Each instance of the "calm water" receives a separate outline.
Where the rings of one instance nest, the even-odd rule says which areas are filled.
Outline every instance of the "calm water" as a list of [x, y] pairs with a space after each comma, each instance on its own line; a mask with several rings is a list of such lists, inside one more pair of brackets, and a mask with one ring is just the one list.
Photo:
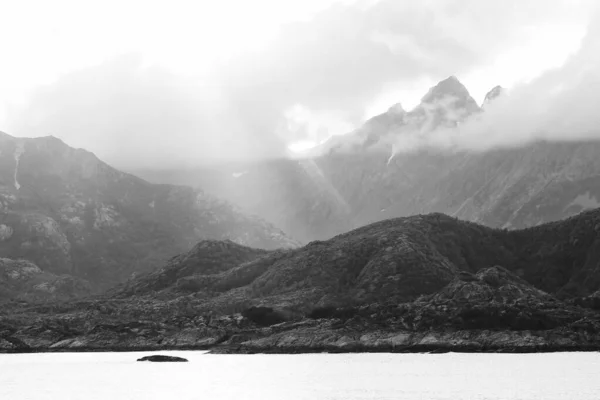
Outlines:
[[[0, 400], [68, 399], [85, 400], [99, 399], [106, 400], [143, 399], [179, 400], [192, 399], [258, 399], [262, 400], [307, 399], [408, 399], [412, 400], [427, 399], [483, 399], [600, 400], [600, 353], [566, 353], [519, 355], [481, 354], [453, 354], [423, 355], [419, 354], [277, 355], [210, 355], [200, 352], [162, 352], [158, 353], [96, 353], [0, 355]], [[190, 363], [135, 363], [138, 357], [149, 354], [172, 354], [188, 358]]]

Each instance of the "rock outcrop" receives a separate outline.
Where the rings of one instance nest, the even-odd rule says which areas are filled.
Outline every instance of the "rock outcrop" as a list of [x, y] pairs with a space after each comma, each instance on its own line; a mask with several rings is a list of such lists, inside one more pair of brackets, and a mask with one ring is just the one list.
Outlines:
[[188, 360], [184, 358], [180, 357], [171, 356], [159, 355], [154, 355], [150, 356], [145, 356], [136, 360], [139, 362], [147, 361], [152, 362], [188, 362]]

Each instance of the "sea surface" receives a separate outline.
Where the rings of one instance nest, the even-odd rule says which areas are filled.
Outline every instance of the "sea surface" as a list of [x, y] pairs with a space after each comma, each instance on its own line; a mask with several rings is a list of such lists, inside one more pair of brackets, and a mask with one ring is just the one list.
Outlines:
[[[600, 353], [492, 354], [319, 354], [297, 355], [209, 355], [204, 352], [182, 351], [181, 352], [0, 354], [0, 400], [123, 400], [127, 399], [196, 400], [242, 399], [279, 400], [359, 399], [456, 400], [462, 399], [509, 400], [517, 399], [540, 400], [568, 399], [573, 400], [600, 400]], [[137, 358], [151, 354], [164, 354], [186, 357], [189, 363], [162, 363], [136, 362]]]

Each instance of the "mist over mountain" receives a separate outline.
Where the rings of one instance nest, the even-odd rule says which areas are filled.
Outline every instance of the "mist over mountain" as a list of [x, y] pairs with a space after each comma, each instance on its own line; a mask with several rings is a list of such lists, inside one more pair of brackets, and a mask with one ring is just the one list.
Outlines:
[[219, 88], [202, 85], [158, 67], [150, 68], [143, 66], [143, 58], [131, 53], [102, 64], [66, 74], [51, 85], [39, 88], [23, 113], [13, 125], [13, 130], [33, 137], [53, 135], [63, 138], [72, 145], [89, 149], [108, 158], [112, 164], [131, 169], [135, 166], [152, 167], [184, 167], [188, 165], [207, 165], [229, 161], [246, 161], [272, 158], [284, 154], [286, 144], [277, 135], [264, 136], [258, 142], [255, 129], [269, 131], [270, 127], [255, 126], [253, 121], [243, 119], [241, 106], [222, 96]]
[[[261, 248], [295, 247], [297, 243], [278, 229], [258, 217], [245, 214], [229, 203], [198, 189], [184, 186], [154, 185], [134, 176], [116, 170], [85, 150], [71, 148], [57, 138], [49, 137], [31, 139], [14, 137], [0, 132], [0, 253], [2, 257], [2, 274], [9, 291], [19, 293], [14, 287], [30, 287], [32, 293], [41, 296], [45, 292], [60, 294], [60, 283], [66, 280], [71, 286], [66, 296], [96, 289], [103, 289], [129, 278], [132, 274], [150, 270], [162, 264], [166, 259], [190, 248], [200, 239], [227, 239]], [[10, 260], [27, 260], [18, 263]]]
[[481, 110], [464, 85], [454, 76], [450, 76], [429, 89], [415, 108], [410, 111], [406, 112], [399, 103], [391, 107], [387, 112], [372, 118], [356, 131], [344, 136], [334, 138], [315, 149], [314, 153], [321, 154], [333, 151], [352, 151], [358, 148], [386, 151], [391, 147], [391, 152], [393, 156], [399, 151], [417, 150], [421, 147], [427, 147], [430, 136], [441, 130], [450, 129], [455, 129], [462, 123]]
[[[483, 103], [486, 112], [478, 113], [479, 108], [464, 86], [453, 76], [440, 82], [425, 95], [418, 106], [407, 115], [411, 117], [402, 124], [385, 126], [386, 138], [381, 140], [392, 153], [413, 151], [422, 148], [435, 148], [447, 151], [463, 150], [482, 151], [502, 147], [519, 147], [538, 140], [561, 141], [600, 140], [600, 121], [593, 105], [600, 101], [600, 76], [596, 67], [599, 62], [597, 55], [600, 50], [600, 43], [597, 32], [600, 28], [600, 21], [597, 16], [592, 22], [579, 50], [568, 58], [564, 65], [553, 69], [525, 84], [518, 85], [507, 91], [496, 85], [486, 96]], [[333, 144], [324, 144], [325, 150], [343, 143], [357, 141], [356, 137], [348, 134], [348, 138], [333, 138]], [[446, 123], [440, 124], [442, 118]]]
[[526, 84], [518, 85], [510, 89], [506, 95], [500, 96], [494, 95], [494, 101], [486, 103], [485, 111], [476, 118], [470, 118], [457, 128], [444, 126], [435, 129], [424, 138], [416, 130], [411, 133], [412, 139], [403, 138], [395, 144], [395, 151], [409, 151], [417, 147], [436, 147], [449, 150], [455, 149], [480, 151], [498, 147], [510, 147], [521, 146], [537, 140], [563, 141], [594, 140], [600, 139], [600, 121], [593, 105], [599, 101], [600, 86], [599, 61], [597, 54], [600, 50], [600, 42], [598, 33], [600, 29], [600, 20], [597, 14], [591, 24], [579, 50], [568, 58], [563, 66], [552, 69]]
[[[511, 1], [500, 6], [493, 1], [468, 1], [468, 13], [458, 10], [454, 1], [413, 3], [384, 0], [372, 2], [331, 2], [302, 20], [291, 19], [273, 28], [274, 36], [256, 49], [234, 50], [225, 57], [209, 58], [220, 47], [204, 31], [192, 36], [193, 29], [213, 29], [220, 38], [243, 22], [233, 18], [216, 27], [209, 23], [194, 23], [186, 18], [171, 29], [164, 29], [162, 40], [144, 23], [137, 37], [115, 16], [135, 12], [127, 6], [110, 12], [114, 4], [107, 4], [106, 19], [113, 22], [124, 42], [155, 38], [148, 46], [127, 49], [75, 68], [64, 68], [42, 84], [34, 85], [21, 102], [4, 107], [6, 116], [0, 122], [10, 134], [29, 137], [53, 135], [76, 147], [89, 149], [114, 166], [131, 171], [139, 169], [184, 168], [289, 157], [288, 145], [305, 140], [319, 143], [333, 135], [347, 134], [363, 125], [367, 109], [377, 102], [383, 111], [396, 102], [407, 103], [403, 97], [416, 81], [422, 86], [451, 75], [462, 78], [478, 104], [492, 85], [503, 84], [502, 70], [526, 69], [541, 62], [531, 54], [509, 57], [513, 64], [503, 65], [502, 56], [515, 46], [540, 46], [551, 40], [554, 46], [542, 55], [555, 64], [575, 51], [563, 67], [552, 70], [524, 85], [513, 84], [523, 79], [510, 78], [510, 101], [499, 102], [483, 116], [458, 130], [453, 126], [442, 126], [423, 143], [414, 132], [395, 145], [398, 151], [428, 144], [443, 148], [483, 149], [501, 145], [519, 145], [536, 138], [555, 139], [596, 137], [585, 129], [596, 125], [595, 114], [587, 105], [594, 104], [597, 66], [597, 21], [591, 21], [589, 0], [578, 0], [575, 8], [572, 2], [557, 0], [550, 6], [541, 0]], [[183, 17], [179, 6], [162, 12], [166, 24]], [[69, 37], [84, 37], [97, 23], [89, 20], [90, 28], [80, 23]], [[556, 25], [542, 40], [529, 27], [536, 22], [541, 28]], [[61, 29], [69, 32], [72, 21], [64, 19], [59, 8], [47, 11], [63, 22]], [[168, 42], [174, 47], [161, 58], [145, 48], [163, 50]], [[176, 57], [186, 42], [186, 64]], [[578, 51], [575, 47], [586, 28], [588, 33]], [[189, 37], [198, 37], [199, 48], [191, 46]], [[559, 84], [565, 85], [560, 96], [552, 94]], [[246, 11], [254, 17], [261, 13], [259, 8]], [[469, 113], [476, 107], [471, 101], [464, 109]], [[29, 68], [37, 70], [39, 62], [28, 62]], [[15, 79], [17, 67], [5, 73]], [[252, 37], [252, 29], [237, 38]], [[393, 98], [392, 102], [382, 103], [381, 97]], [[62, 43], [49, 41], [50, 49]], [[148, 5], [150, 13], [162, 11]], [[146, 21], [136, 13], [132, 18]], [[269, 4], [273, 12], [282, 10]], [[430, 117], [422, 102], [423, 113]], [[182, 31], [187, 35], [171, 36]]]
[[[600, 206], [600, 186], [597, 179], [600, 169], [596, 155], [600, 149], [600, 141], [592, 139], [552, 140], [539, 139], [518, 145], [476, 149], [438, 143], [437, 138], [443, 131], [450, 135], [478, 123], [496, 110], [496, 103], [511, 101], [512, 97], [494, 87], [489, 92], [487, 104], [480, 108], [457, 78], [452, 76], [436, 84], [424, 95], [420, 104], [408, 112], [398, 103], [384, 113], [371, 118], [361, 127], [347, 135], [336, 137], [317, 148], [314, 156], [299, 159], [230, 164], [206, 169], [136, 171], [153, 182], [174, 182], [200, 186], [225, 198], [246, 210], [261, 216], [302, 241], [325, 239], [365, 224], [388, 218], [410, 216], [418, 213], [441, 212], [495, 227], [522, 228], [565, 218], [585, 210]], [[481, 140], [485, 141], [487, 131], [481, 130]]]
[[481, 107], [483, 108], [484, 107], [498, 97], [505, 93], [506, 89], [502, 87], [499, 85], [497, 85], [488, 92], [485, 97]]

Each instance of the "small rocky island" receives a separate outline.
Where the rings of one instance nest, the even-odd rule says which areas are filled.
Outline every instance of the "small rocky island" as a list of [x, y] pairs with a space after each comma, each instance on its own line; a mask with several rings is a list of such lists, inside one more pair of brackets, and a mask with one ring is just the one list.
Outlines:
[[147, 361], [154, 362], [188, 362], [188, 360], [184, 358], [180, 357], [161, 355], [153, 355], [149, 356], [145, 356], [136, 360], [139, 362]]

